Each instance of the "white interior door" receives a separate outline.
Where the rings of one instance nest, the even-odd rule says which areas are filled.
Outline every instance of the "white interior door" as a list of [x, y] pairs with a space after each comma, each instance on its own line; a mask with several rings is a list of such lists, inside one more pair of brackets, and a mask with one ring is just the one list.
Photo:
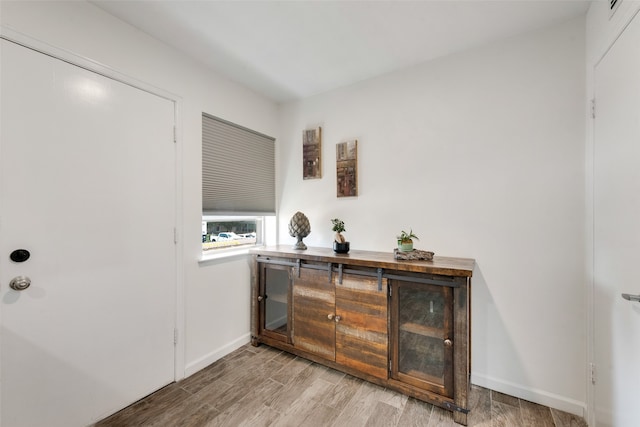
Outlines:
[[593, 297], [594, 351], [596, 378], [594, 393], [595, 418], [598, 426], [632, 427], [640, 425], [638, 410], [640, 399], [640, 303], [624, 300], [621, 293], [640, 295], [640, 279], [637, 273], [637, 267], [640, 261], [640, 20], [637, 16], [597, 66], [595, 72], [596, 111], [595, 126], [594, 179], [594, 293]]
[[[1, 50], [0, 229], [1, 389], [1, 419], [3, 427], [83, 426], [111, 413], [171, 382], [174, 377], [174, 346], [176, 263], [174, 237], [175, 215], [175, 149], [173, 141], [174, 102], [3, 40]], [[30, 277], [31, 286], [20, 292], [9, 287], [10, 279], [19, 276]], [[28, 249], [31, 258], [23, 262], [10, 261], [10, 254], [17, 249]]]

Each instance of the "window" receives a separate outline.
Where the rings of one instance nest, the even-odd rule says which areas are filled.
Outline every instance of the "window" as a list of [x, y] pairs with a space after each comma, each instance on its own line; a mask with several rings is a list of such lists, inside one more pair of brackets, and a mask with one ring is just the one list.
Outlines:
[[202, 234], [203, 253], [211, 253], [215, 250], [251, 246], [264, 242], [264, 217], [275, 215], [275, 139], [254, 131], [207, 114], [203, 112], [202, 119], [202, 197], [203, 201]]
[[205, 253], [214, 250], [226, 248], [235, 248], [251, 246], [262, 243], [264, 239], [263, 234], [263, 217], [232, 217], [210, 216], [203, 216], [202, 227], [202, 246]]

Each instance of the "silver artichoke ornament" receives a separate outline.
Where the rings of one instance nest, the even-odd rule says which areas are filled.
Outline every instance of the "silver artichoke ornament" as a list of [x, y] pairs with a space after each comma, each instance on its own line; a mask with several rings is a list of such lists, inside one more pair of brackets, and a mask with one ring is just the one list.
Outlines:
[[297, 242], [293, 249], [300, 250], [306, 250], [307, 246], [303, 243], [302, 239], [310, 234], [310, 224], [308, 219], [303, 213], [298, 211], [294, 214], [289, 223], [289, 234], [293, 237], [297, 237]]

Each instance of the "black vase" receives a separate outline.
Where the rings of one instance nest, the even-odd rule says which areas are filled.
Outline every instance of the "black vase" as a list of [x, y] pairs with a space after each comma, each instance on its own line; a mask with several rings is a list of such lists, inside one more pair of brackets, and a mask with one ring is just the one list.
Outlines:
[[350, 248], [350, 242], [339, 243], [334, 241], [333, 244], [333, 248], [334, 252], [339, 253], [348, 253]]

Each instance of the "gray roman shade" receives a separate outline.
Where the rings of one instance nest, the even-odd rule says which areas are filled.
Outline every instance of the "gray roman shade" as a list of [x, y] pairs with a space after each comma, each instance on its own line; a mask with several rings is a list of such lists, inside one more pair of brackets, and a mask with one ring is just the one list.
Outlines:
[[210, 115], [203, 113], [202, 118], [202, 181], [203, 215], [268, 215], [275, 214], [275, 139]]

